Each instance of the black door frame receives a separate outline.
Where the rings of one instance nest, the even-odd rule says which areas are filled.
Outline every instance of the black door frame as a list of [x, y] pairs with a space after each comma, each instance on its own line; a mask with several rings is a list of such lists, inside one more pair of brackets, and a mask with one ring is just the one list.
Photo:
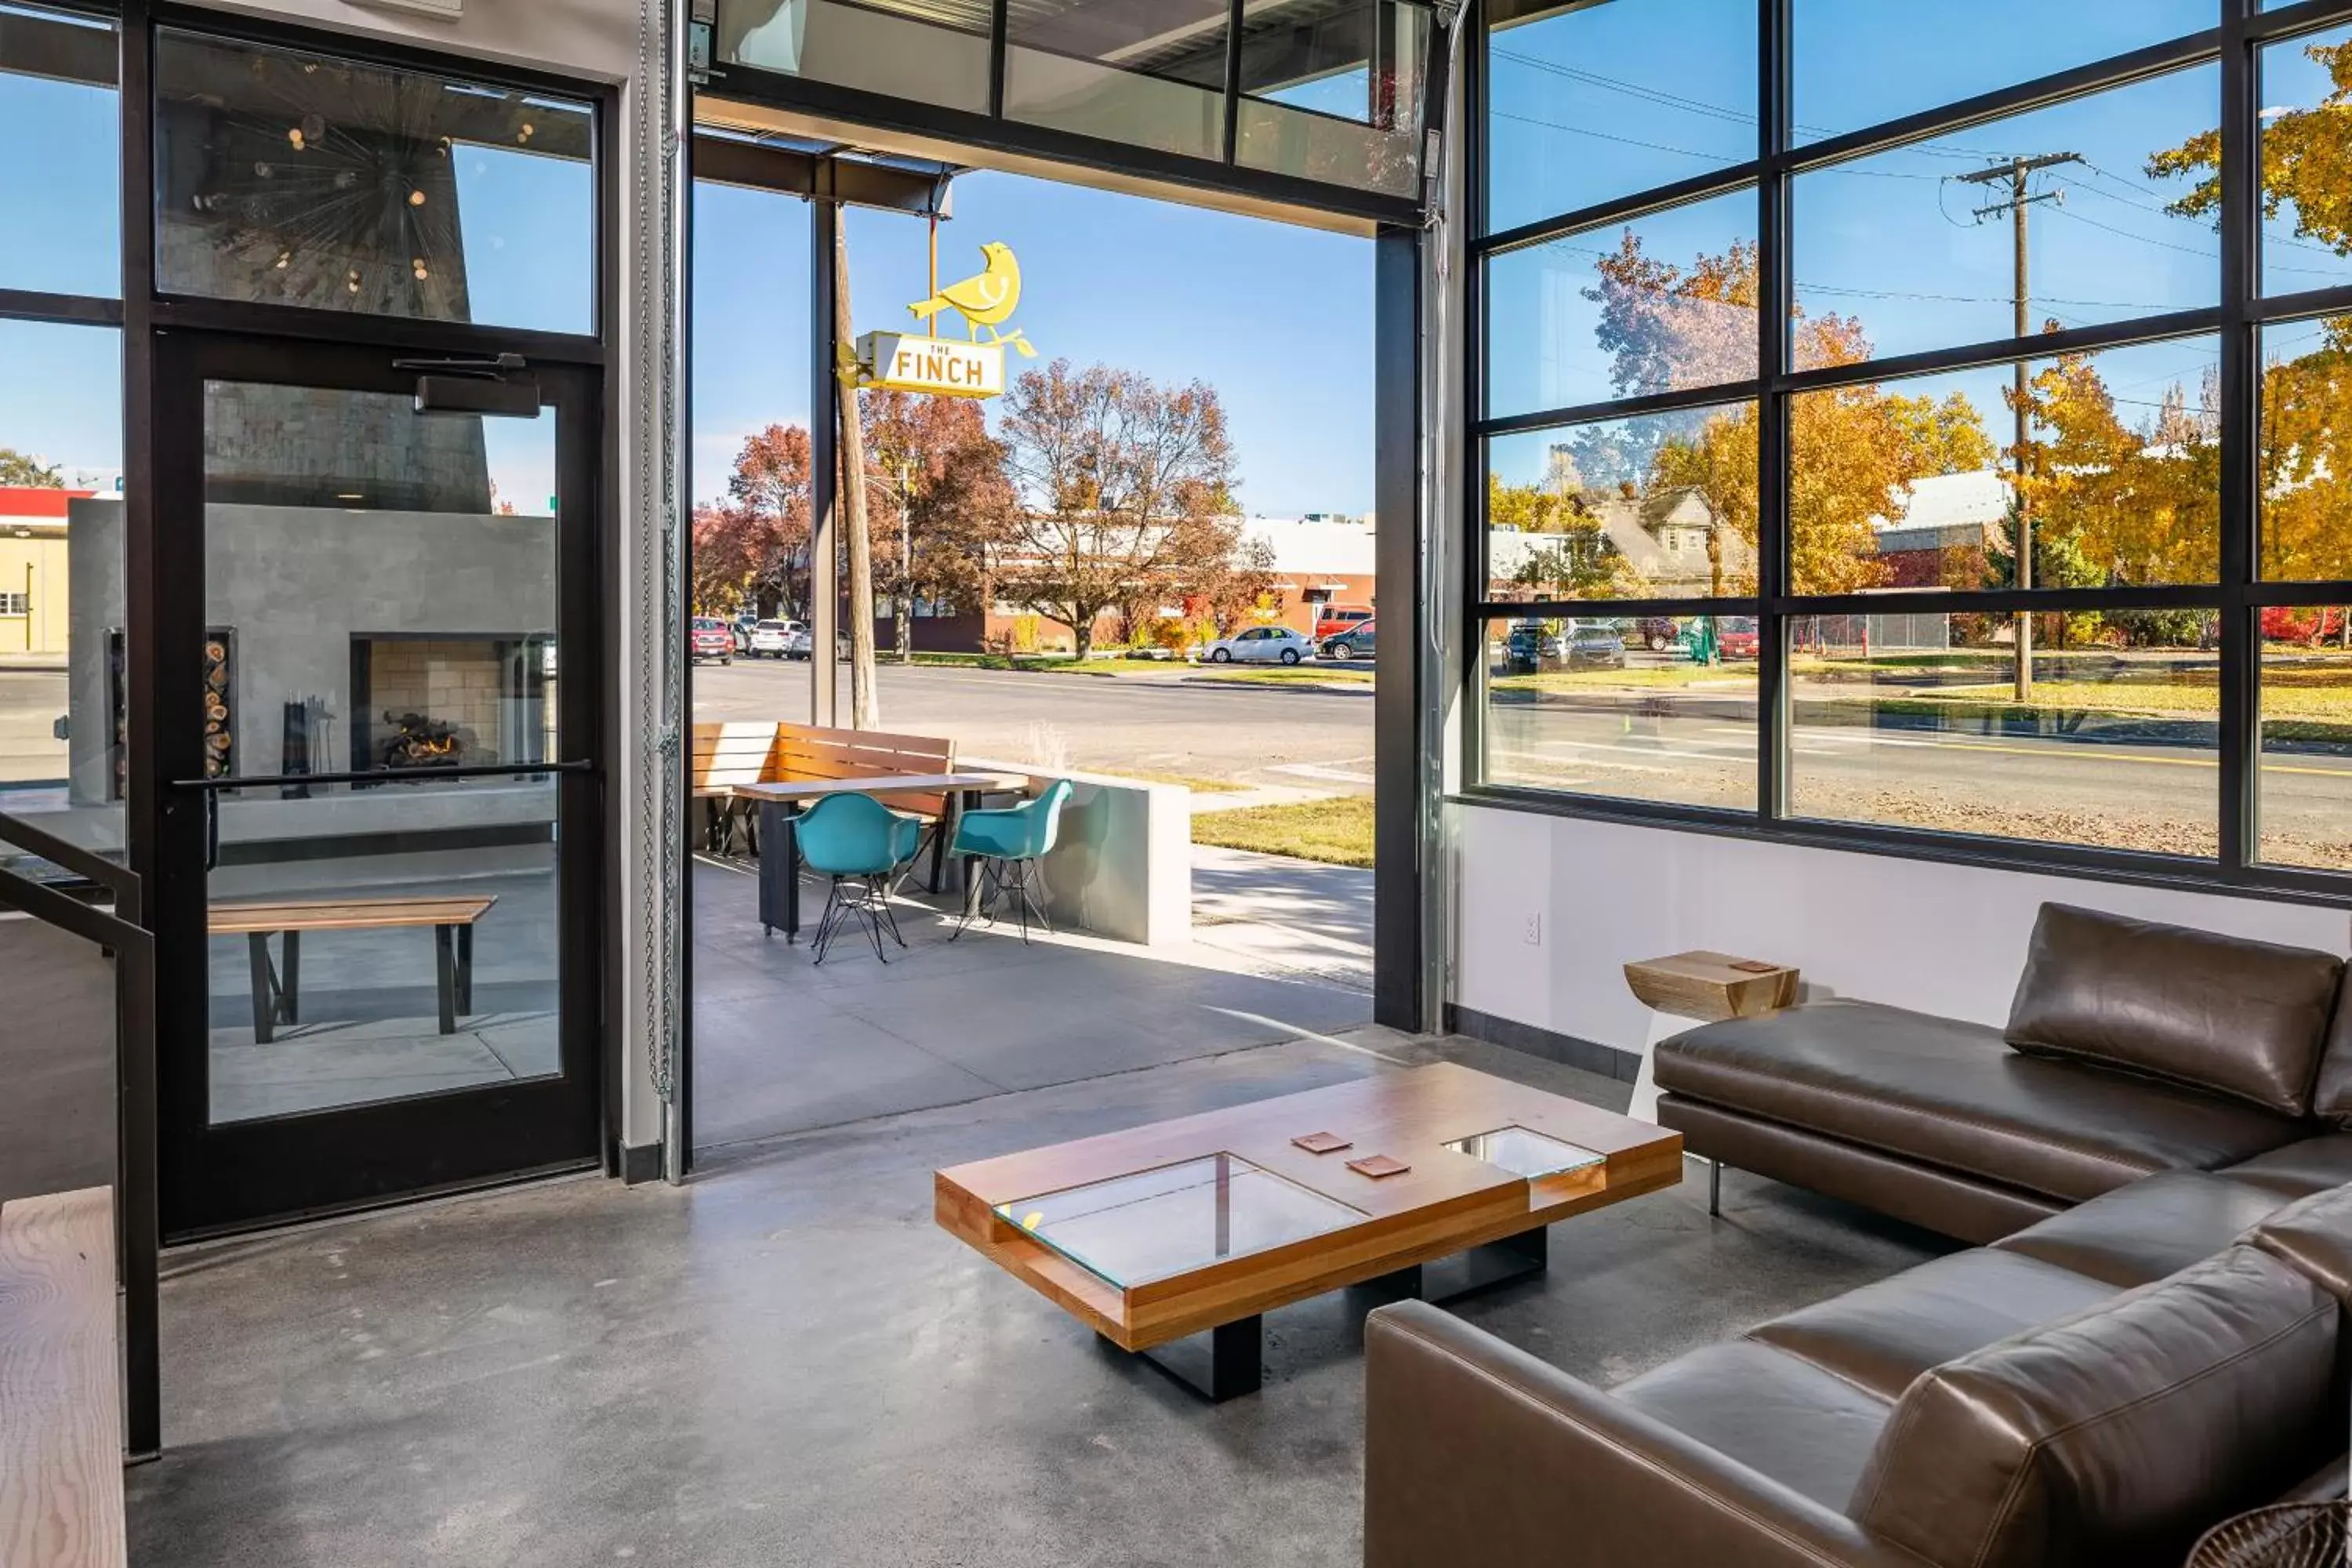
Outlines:
[[[201, 801], [167, 786], [201, 772], [164, 754], [175, 716], [172, 670], [162, 662], [160, 636], [182, 579], [172, 574], [188, 541], [174, 541], [158, 515], [164, 423], [157, 374], [167, 334], [205, 332], [257, 335], [283, 342], [337, 343], [421, 354], [467, 355], [513, 350], [541, 370], [564, 366], [594, 378], [591, 454], [597, 542], [593, 653], [567, 657], [574, 685], [593, 687], [593, 728], [578, 731], [614, 779], [621, 728], [619, 682], [609, 634], [621, 624], [620, 447], [625, 405], [614, 344], [624, 317], [616, 233], [624, 207], [620, 88], [477, 58], [161, 0], [122, 0], [119, 6], [124, 434], [125, 632], [129, 772], [125, 830], [131, 866], [151, 890], [151, 910], [202, 909], [203, 886], [172, 888], [184, 875], [173, 850], [202, 840]], [[155, 239], [156, 149], [153, 60], [155, 30], [161, 26], [561, 96], [592, 104], [596, 114], [593, 247], [595, 331], [585, 334], [557, 334], [163, 294], [157, 287]], [[599, 1155], [606, 1174], [618, 1173], [625, 1075], [621, 1033], [625, 965], [620, 961], [622, 829], [618, 813], [600, 799], [591, 836], [602, 849], [601, 887], [579, 891], [602, 923], [594, 964], [600, 988], [590, 1013], [601, 1036], [595, 1088]], [[158, 942], [158, 996], [184, 995], [205, 980], [205, 943]], [[192, 1229], [173, 1206], [174, 1150], [163, 1133], [164, 1235], [183, 1240]], [[159, 1050], [180, 1021], [164, 1005]]]
[[[609, 774], [601, 679], [558, 680], [560, 757], [543, 772], [555, 774], [559, 805], [560, 1077], [223, 1125], [210, 1122], [205, 797], [225, 786], [204, 781], [201, 716], [192, 703], [169, 703], [142, 764], [156, 772], [165, 821], [149, 910], [161, 954], [159, 1055], [163, 1233], [170, 1240], [241, 1229], [603, 1163], [604, 781]], [[205, 636], [204, 384], [210, 380], [314, 386], [406, 396], [417, 373], [394, 368], [400, 348], [174, 328], [159, 334], [155, 361], [157, 519], [155, 566], [174, 590], [160, 598], [152, 629], [156, 687], [173, 689], [163, 672], [195, 669]], [[543, 400], [556, 410], [558, 630], [564, 668], [603, 671], [603, 516], [597, 473], [602, 389], [596, 367], [534, 365]]]

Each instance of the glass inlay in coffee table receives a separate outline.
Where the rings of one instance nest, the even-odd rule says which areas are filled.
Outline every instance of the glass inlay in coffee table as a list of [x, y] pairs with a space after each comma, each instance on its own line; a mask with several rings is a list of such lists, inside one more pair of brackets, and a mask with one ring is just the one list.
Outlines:
[[1531, 1181], [1604, 1163], [1604, 1155], [1520, 1126], [1514, 1125], [1444, 1143], [1445, 1148], [1475, 1158]]
[[1366, 1215], [1231, 1154], [1219, 1153], [993, 1206], [997, 1215], [1105, 1280], [1123, 1289], [1325, 1234], [1364, 1220]]

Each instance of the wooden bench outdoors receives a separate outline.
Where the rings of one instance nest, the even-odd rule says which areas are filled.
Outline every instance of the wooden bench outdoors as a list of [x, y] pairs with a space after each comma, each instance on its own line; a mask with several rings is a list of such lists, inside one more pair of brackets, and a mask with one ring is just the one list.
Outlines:
[[[693, 794], [707, 808], [706, 841], [712, 853], [720, 853], [730, 833], [740, 827], [746, 833], [752, 854], [758, 850], [752, 814], [738, 810], [729, 793], [736, 784], [807, 780], [850, 780], [871, 777], [938, 775], [955, 773], [952, 740], [786, 723], [715, 722], [693, 726]], [[886, 805], [925, 819], [931, 832], [932, 889], [941, 887], [953, 801], [939, 793], [882, 795]]]
[[8, 1202], [0, 1207], [0, 1563], [9, 1568], [121, 1568], [127, 1563], [113, 1214], [110, 1189], [100, 1187]]
[[[353, 899], [340, 900], [214, 903], [208, 911], [208, 928], [214, 935], [245, 934], [248, 937], [256, 1043], [271, 1044], [276, 1026], [299, 1024], [299, 936], [304, 931], [350, 931], [431, 927], [435, 931], [439, 1033], [454, 1035], [459, 1015], [473, 1013], [473, 929], [497, 903], [496, 896]], [[281, 960], [274, 965], [268, 943], [271, 934], [281, 936]]]

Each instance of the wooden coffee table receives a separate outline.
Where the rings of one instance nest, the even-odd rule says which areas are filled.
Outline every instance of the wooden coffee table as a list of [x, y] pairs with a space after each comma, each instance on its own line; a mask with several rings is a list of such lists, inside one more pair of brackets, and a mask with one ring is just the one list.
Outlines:
[[[1682, 1170], [1680, 1134], [1452, 1064], [1439, 1064], [954, 1167], [935, 1173], [936, 1221], [1125, 1351], [1144, 1355], [1215, 1400], [1259, 1386], [1264, 1311], [1339, 1289], [1374, 1281], [1432, 1300], [1545, 1268], [1549, 1224], [1679, 1182]], [[1381, 1154], [1410, 1169], [1377, 1177], [1349, 1165]], [[1293, 1141], [1327, 1132], [1348, 1146], [1318, 1154]], [[1175, 1342], [1206, 1334], [1206, 1366]]]

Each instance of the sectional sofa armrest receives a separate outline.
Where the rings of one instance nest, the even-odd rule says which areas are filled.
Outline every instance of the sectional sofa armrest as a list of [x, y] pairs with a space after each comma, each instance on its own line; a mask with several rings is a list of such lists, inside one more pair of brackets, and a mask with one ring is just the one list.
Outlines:
[[1925, 1568], [1924, 1561], [1842, 1516], [1452, 1316], [1423, 1303], [1407, 1302], [1373, 1312], [1366, 1326], [1365, 1568], [1448, 1568], [1465, 1563], [1540, 1563], [1550, 1568], [1656, 1563], [1704, 1563], [1748, 1568]]

